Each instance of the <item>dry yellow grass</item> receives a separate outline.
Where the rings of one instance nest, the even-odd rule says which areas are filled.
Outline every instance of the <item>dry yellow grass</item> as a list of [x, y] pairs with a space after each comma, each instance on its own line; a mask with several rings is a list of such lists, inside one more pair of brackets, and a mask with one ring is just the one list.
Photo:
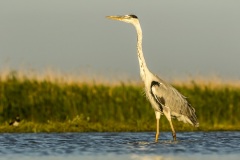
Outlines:
[[[96, 85], [100, 84], [103, 85], [115, 86], [124, 84], [126, 85], [143, 86], [143, 82], [139, 79], [141, 78], [132, 80], [124, 76], [119, 76], [124, 78], [118, 78], [118, 76], [113, 77], [105, 77], [101, 75], [92, 75], [81, 72], [79, 73], [64, 73], [56, 70], [48, 69], [42, 72], [31, 70], [15, 70], [5, 69], [0, 72], [0, 81], [6, 81], [9, 77], [14, 76], [19, 80], [17, 81], [32, 80], [40, 82], [45, 81], [55, 83], [59, 85], [70, 84], [75, 84], [81, 86], [81, 84]], [[170, 83], [175, 86], [183, 87], [192, 88], [197, 85], [199, 88], [204, 89], [206, 88], [211, 89], [230, 88], [228, 89], [235, 88], [240, 88], [240, 80], [223, 79], [216, 76], [205, 77], [201, 76], [197, 76], [195, 77], [188, 77], [184, 79], [177, 79], [170, 80]]]
[[82, 72], [76, 73], [65, 73], [60, 71], [49, 69], [46, 70], [41, 72], [32, 70], [13, 70], [5, 69], [0, 71], [0, 80], [2, 81], [6, 81], [9, 77], [13, 77], [14, 76], [19, 81], [32, 80], [36, 81], [41, 82], [45, 81], [55, 83], [59, 85], [60, 84], [73, 84], [82, 85], [80, 84], [97, 85], [99, 84], [113, 86], [124, 84], [133, 85], [142, 85], [140, 80], [132, 80], [124, 76], [105, 77], [101, 75], [87, 74]]
[[216, 76], [212, 76], [208, 77], [196, 76], [198, 77], [187, 78], [184, 80], [179, 80], [177, 79], [172, 81], [172, 84], [180, 87], [184, 87], [191, 88], [197, 85], [199, 87], [202, 89], [205, 89], [207, 87], [208, 89], [212, 89], [227, 88], [225, 87], [232, 88], [240, 88], [240, 80], [222, 79]]

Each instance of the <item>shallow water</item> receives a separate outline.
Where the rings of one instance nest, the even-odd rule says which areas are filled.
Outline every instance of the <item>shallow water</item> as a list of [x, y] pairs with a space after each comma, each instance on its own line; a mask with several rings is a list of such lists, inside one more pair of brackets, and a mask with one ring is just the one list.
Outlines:
[[145, 160], [156, 159], [154, 160], [171, 159], [201, 159], [205, 158], [210, 159], [239, 159], [240, 153], [240, 132], [177, 132], [177, 141], [172, 141], [171, 132], [162, 132], [158, 143], [154, 142], [155, 132], [139, 132], [135, 133], [125, 132], [122, 133], [37, 133], [7, 134], [9, 133], [0, 134], [0, 159], [36, 159], [34, 160], [43, 159], [70, 159], [68, 160], [83, 159], [89, 160], [96, 159], [122, 159], [137, 160], [135, 159]]

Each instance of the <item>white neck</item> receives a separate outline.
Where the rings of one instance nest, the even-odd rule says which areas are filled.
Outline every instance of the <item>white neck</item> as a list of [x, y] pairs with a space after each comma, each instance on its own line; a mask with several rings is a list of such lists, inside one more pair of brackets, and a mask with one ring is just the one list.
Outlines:
[[136, 23], [134, 23], [135, 29], [136, 27], [137, 35], [137, 51], [139, 63], [140, 70], [140, 74], [143, 81], [146, 79], [146, 72], [150, 72], [149, 71], [146, 64], [143, 53], [142, 48], [142, 31], [139, 21], [136, 21]]

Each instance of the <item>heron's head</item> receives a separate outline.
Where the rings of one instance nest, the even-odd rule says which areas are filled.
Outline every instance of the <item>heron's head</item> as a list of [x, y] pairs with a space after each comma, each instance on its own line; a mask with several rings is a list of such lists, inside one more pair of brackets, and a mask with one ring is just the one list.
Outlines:
[[138, 17], [135, 15], [130, 14], [130, 15], [116, 16], [107, 16], [105, 17], [113, 20], [123, 21], [124, 22], [133, 24], [137, 22], [138, 21]]

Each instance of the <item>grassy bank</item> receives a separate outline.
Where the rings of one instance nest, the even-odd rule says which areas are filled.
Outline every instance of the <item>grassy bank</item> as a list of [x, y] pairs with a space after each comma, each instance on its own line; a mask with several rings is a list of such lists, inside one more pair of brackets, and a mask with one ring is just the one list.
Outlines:
[[[61, 132], [114, 131], [155, 131], [155, 116], [153, 111], [143, 92], [143, 84], [120, 82], [115, 84], [111, 84], [90, 82], [83, 82], [78, 80], [74, 81], [62, 81], [58, 78], [53, 80], [48, 77], [40, 79], [33, 77], [19, 76], [17, 72], [12, 72], [6, 75], [0, 75], [0, 132]], [[176, 88], [187, 97], [196, 110], [200, 124], [200, 128], [194, 128], [189, 125], [173, 120], [176, 131], [195, 130], [240, 130], [240, 87], [231, 84], [217, 85], [213, 86], [214, 82], [208, 83], [204, 83], [196, 81], [190, 81], [184, 85], [177, 83], [172, 83]], [[8, 122], [18, 114], [22, 120], [18, 127], [9, 126]], [[163, 115], [161, 118], [161, 130], [171, 130], [167, 121]]]

